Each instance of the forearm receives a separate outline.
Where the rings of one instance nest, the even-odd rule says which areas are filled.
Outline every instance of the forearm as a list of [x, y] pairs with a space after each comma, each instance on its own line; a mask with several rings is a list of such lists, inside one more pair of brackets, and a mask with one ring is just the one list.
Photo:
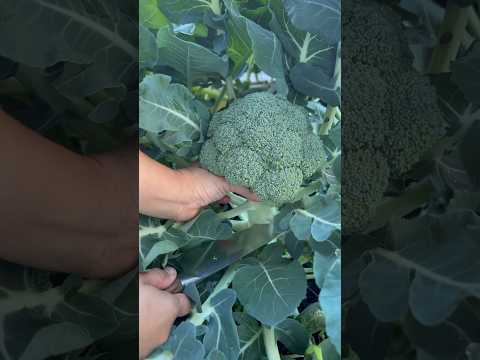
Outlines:
[[0, 257], [6, 260], [54, 270], [81, 272], [88, 266], [85, 262], [96, 257], [91, 254], [97, 252], [100, 257], [105, 250], [101, 246], [117, 238], [131, 215], [128, 211], [128, 204], [134, 205], [134, 191], [128, 181], [117, 181], [123, 170], [120, 166], [135, 166], [136, 159], [130, 164], [112, 165], [106, 156], [91, 158], [78, 155], [44, 138], [24, 127], [4, 113], [0, 111], [0, 163], [2, 167], [0, 174], [0, 218], [0, 234], [1, 238]]

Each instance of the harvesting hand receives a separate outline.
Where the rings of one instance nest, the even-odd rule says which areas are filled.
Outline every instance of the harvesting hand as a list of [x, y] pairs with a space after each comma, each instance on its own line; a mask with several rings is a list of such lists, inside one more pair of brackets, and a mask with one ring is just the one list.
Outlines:
[[0, 235], [1, 239], [0, 258], [15, 263], [53, 271], [75, 273], [94, 278], [109, 278], [126, 272], [136, 265], [138, 257], [138, 244], [136, 234], [138, 224], [137, 197], [138, 190], [137, 179], [131, 175], [138, 171], [135, 147], [97, 156], [86, 156], [75, 153], [35, 133], [5, 113], [0, 111], [0, 188], [6, 190], [0, 192]]
[[191, 306], [187, 297], [183, 294], [172, 294], [165, 291], [174, 281], [176, 277], [176, 271], [172, 267], [165, 270], [155, 269], [140, 274], [139, 281], [139, 353], [140, 359], [144, 359], [151, 351], [165, 342], [168, 338], [172, 326], [177, 317], [185, 316], [190, 312]]
[[224, 199], [228, 192], [234, 192], [253, 201], [258, 201], [257, 197], [246, 188], [229, 184], [223, 177], [217, 176], [204, 169], [195, 166], [178, 170], [173, 170], [157, 162], [140, 152], [139, 157], [139, 190], [140, 212], [146, 215], [180, 221], [186, 221], [197, 215], [201, 208], [220, 200]]

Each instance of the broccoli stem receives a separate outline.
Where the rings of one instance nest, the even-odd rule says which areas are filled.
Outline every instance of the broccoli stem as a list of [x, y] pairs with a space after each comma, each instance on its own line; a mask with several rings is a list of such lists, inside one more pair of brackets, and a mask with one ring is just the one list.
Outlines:
[[337, 107], [328, 105], [325, 114], [324, 118], [325, 120], [321, 126], [319, 132], [320, 135], [328, 135], [330, 130], [333, 125], [335, 121], [337, 111]]
[[313, 360], [323, 360], [323, 356], [322, 351], [320, 346], [314, 344], [310, 344], [305, 353], [305, 354], [310, 355], [313, 357]]
[[268, 360], [281, 360], [281, 357], [278, 349], [277, 342], [275, 335], [275, 331], [274, 327], [268, 327], [264, 325], [262, 327], [264, 343], [265, 344], [265, 348]]
[[474, 36], [478, 39], [480, 39], [480, 20], [479, 16], [475, 13], [473, 6], [468, 7], [469, 26]]
[[218, 214], [219, 217], [223, 219], [230, 219], [240, 215], [245, 212], [249, 210], [253, 209], [259, 204], [257, 203], [249, 201], [248, 201], [232, 209]]
[[402, 196], [388, 199], [379, 205], [376, 209], [371, 223], [365, 232], [366, 234], [379, 229], [386, 225], [391, 219], [400, 218], [406, 215], [428, 202], [435, 191], [434, 187], [430, 182], [426, 182], [407, 190]]
[[235, 90], [232, 77], [230, 76], [229, 75], [226, 79], [226, 86], [228, 97], [235, 100], [236, 98]]
[[322, 183], [321, 180], [318, 180], [313, 182], [307, 186], [303, 188], [298, 191], [295, 197], [295, 201], [298, 201], [302, 199], [306, 196], [318, 191], [319, 191], [320, 188]]
[[192, 93], [199, 96], [209, 98], [217, 99], [220, 97], [221, 91], [217, 89], [211, 87], [207, 87], [205, 88], [198, 86], [192, 88]]
[[228, 101], [228, 96], [226, 96], [227, 89], [226, 85], [224, 85], [221, 91], [219, 96], [217, 98], [211, 110], [211, 113], [216, 113], [221, 108], [222, 102], [223, 100]]
[[210, 7], [212, 11], [215, 15], [221, 15], [221, 7], [220, 0], [211, 0], [210, 5]]
[[456, 57], [465, 36], [468, 18], [468, 7], [462, 8], [450, 1], [447, 6], [446, 14], [439, 34], [439, 45], [434, 49], [430, 65], [430, 73], [442, 73], [450, 71], [450, 64]]

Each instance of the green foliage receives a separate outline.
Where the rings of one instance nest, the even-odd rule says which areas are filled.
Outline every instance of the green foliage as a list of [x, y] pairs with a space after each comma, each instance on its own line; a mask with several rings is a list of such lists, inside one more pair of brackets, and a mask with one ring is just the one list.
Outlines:
[[[326, 346], [332, 359], [340, 359], [340, 290], [336, 285], [337, 266], [324, 269], [327, 296], [309, 295], [318, 293], [315, 282], [319, 252], [339, 263], [340, 203], [340, 114], [339, 17], [335, 9], [339, 8], [340, 1], [317, 1], [305, 4], [298, 13], [281, 1], [240, 1], [230, 0], [184, 1], [160, 0], [152, 15], [164, 14], [169, 23], [159, 27], [146, 20], [140, 35], [140, 108], [141, 146], [151, 157], [173, 168], [182, 168], [198, 161], [213, 173], [225, 176], [230, 182], [254, 189], [261, 199], [274, 200], [253, 203], [232, 192], [227, 204], [212, 204], [188, 223], [142, 217], [139, 231], [140, 269], [146, 269], [173, 264], [181, 266], [187, 257], [186, 250], [200, 251], [213, 242], [229, 238], [238, 239], [245, 231], [272, 224], [274, 229], [264, 241], [268, 244], [216, 274], [188, 285], [185, 291], [195, 304], [193, 313], [175, 327], [168, 342], [150, 355], [150, 359], [261, 359], [278, 360], [280, 356], [291, 354], [302, 358], [311, 344]], [[325, 302], [321, 312], [328, 325], [305, 328], [298, 318], [304, 306]], [[308, 70], [323, 74], [313, 82], [306, 72], [291, 71], [297, 64], [311, 66]], [[302, 321], [314, 322], [319, 313], [303, 313]], [[309, 14], [325, 14], [325, 22], [312, 18]], [[330, 6], [334, 13], [325, 12]]]
[[209, 138], [205, 144], [200, 155], [200, 163], [206, 168], [219, 175], [225, 176], [230, 183], [251, 188], [262, 200], [280, 204], [294, 200], [297, 192], [305, 179], [326, 166], [327, 160], [324, 148], [319, 136], [314, 135], [310, 126], [308, 114], [304, 109], [270, 93], [263, 92], [250, 94], [232, 103], [227, 109], [215, 114], [210, 124], [208, 132]]
[[[79, 154], [91, 154], [110, 151], [124, 145], [135, 132], [137, 122], [138, 80], [138, 8], [135, 3], [110, 1], [77, 1], [73, 2], [8, 0], [0, 3], [0, 101], [3, 110], [36, 132]], [[94, 281], [71, 275], [48, 272], [9, 263], [2, 261], [0, 265], [0, 320], [1, 326], [0, 359], [81, 359], [116, 358], [119, 351], [127, 358], [135, 358], [138, 338], [138, 283], [136, 270], [118, 279], [109, 281]]]

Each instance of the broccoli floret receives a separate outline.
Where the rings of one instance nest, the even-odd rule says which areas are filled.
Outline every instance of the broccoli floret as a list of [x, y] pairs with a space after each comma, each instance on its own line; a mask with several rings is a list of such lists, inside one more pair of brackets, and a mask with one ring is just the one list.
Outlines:
[[391, 116], [388, 123], [388, 134], [383, 145], [383, 151], [387, 156], [392, 174], [397, 177], [411, 169], [411, 167], [421, 159], [422, 155], [430, 149], [446, 134], [445, 125], [442, 114], [437, 102], [436, 91], [427, 78], [412, 70], [396, 75], [395, 82], [398, 86], [390, 88], [391, 96], [396, 96], [396, 101], [392, 102]]
[[325, 150], [319, 136], [313, 134], [309, 121], [307, 111], [283, 98], [267, 92], [252, 93], [235, 101], [226, 109], [214, 115], [209, 126], [208, 139], [202, 149], [200, 156], [201, 165], [219, 175], [225, 176], [227, 180], [233, 184], [249, 187], [260, 199], [278, 204], [292, 201], [305, 179], [327, 164]]
[[215, 145], [218, 151], [223, 154], [241, 145], [241, 141], [239, 137], [239, 134], [235, 127], [228, 123], [224, 123], [216, 127], [215, 134], [212, 138]]
[[256, 153], [248, 149], [243, 149], [241, 152], [233, 150], [225, 155], [225, 162], [224, 172], [227, 180], [234, 185], [243, 185], [249, 187], [253, 187], [256, 182], [262, 175], [266, 166], [261, 157]]
[[342, 211], [345, 221], [343, 228], [344, 233], [356, 232], [364, 228], [368, 223], [372, 210], [382, 198], [390, 180], [402, 178], [445, 134], [445, 122], [439, 107], [435, 89], [430, 83], [429, 78], [413, 69], [412, 63], [413, 57], [409, 49], [403, 28], [401, 16], [391, 7], [380, 2], [369, 0], [345, 0], [348, 2], [342, 14], [343, 28], [343, 43], [346, 50], [342, 55], [344, 73], [342, 78], [345, 83], [342, 99], [343, 142]]
[[274, 170], [268, 170], [263, 173], [261, 177], [253, 187], [258, 197], [272, 202], [276, 204], [279, 204], [292, 201], [295, 199], [296, 191], [301, 185], [303, 180], [303, 175], [300, 169], [296, 168], [284, 168], [286, 169]]
[[324, 167], [327, 162], [326, 152], [323, 149], [323, 145], [319, 137], [309, 132], [303, 139], [302, 146], [303, 160], [302, 158], [301, 168], [304, 177], [307, 178], [311, 176], [318, 170]]
[[342, 7], [342, 30], [343, 44], [349, 44], [343, 47], [347, 50], [342, 53], [342, 59], [348, 59], [360, 65], [360, 63], [376, 67], [380, 70], [388, 71], [388, 67], [400, 63], [406, 64], [410, 62], [412, 58], [408, 48], [408, 43], [402, 28], [402, 20], [400, 15], [388, 5], [374, 0], [347, 0], [346, 5]]
[[203, 162], [210, 164], [209, 170], [213, 173], [217, 175], [222, 175], [224, 170], [220, 165], [218, 161], [219, 153], [214, 144], [212, 140], [207, 140], [203, 145], [201, 149], [200, 157]]
[[368, 224], [371, 209], [379, 202], [388, 185], [389, 169], [387, 159], [382, 156], [382, 154], [372, 149], [368, 149], [362, 150], [358, 150], [346, 152], [342, 159], [344, 172], [342, 176], [345, 180], [342, 184], [342, 218], [346, 221], [341, 224], [347, 233], [363, 228]]
[[380, 72], [372, 66], [361, 64], [356, 64], [353, 66], [347, 67], [342, 75], [344, 105], [342, 108], [342, 136], [343, 144], [352, 149], [356, 149], [367, 146], [379, 146], [383, 143], [385, 134], [387, 129], [387, 119], [389, 112], [385, 105], [388, 86], [383, 79]]

